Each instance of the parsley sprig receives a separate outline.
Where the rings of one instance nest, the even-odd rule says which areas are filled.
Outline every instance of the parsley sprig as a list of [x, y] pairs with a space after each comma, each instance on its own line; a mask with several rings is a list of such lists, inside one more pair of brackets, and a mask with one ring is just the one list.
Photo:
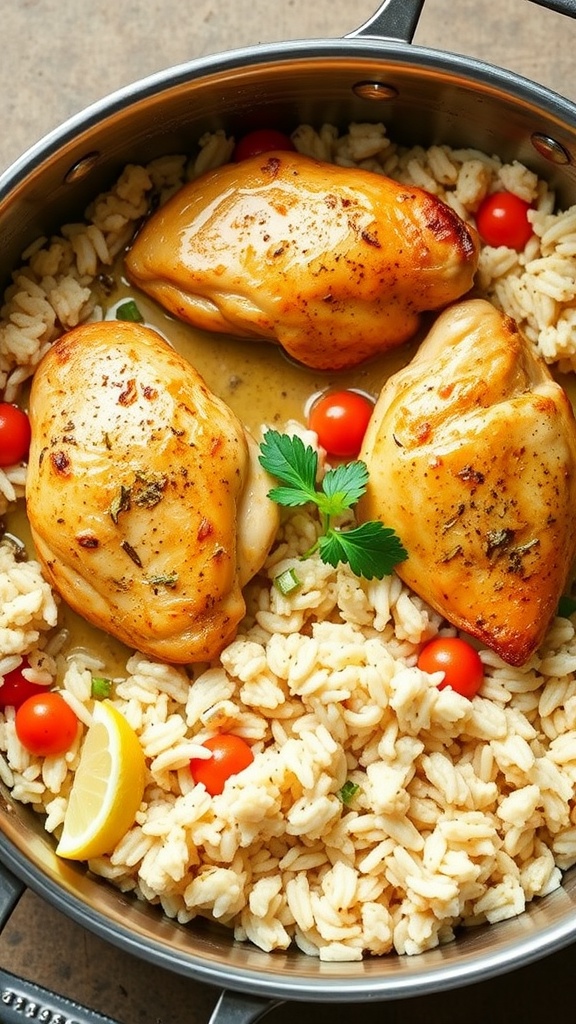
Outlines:
[[354, 573], [367, 579], [381, 579], [392, 572], [395, 566], [406, 558], [407, 554], [395, 532], [378, 521], [368, 521], [354, 528], [340, 529], [331, 521], [339, 518], [357, 502], [365, 492], [368, 481], [368, 471], [365, 463], [359, 460], [340, 465], [326, 473], [319, 489], [317, 485], [318, 453], [310, 446], [305, 446], [300, 437], [268, 430], [261, 443], [259, 460], [264, 469], [279, 480], [279, 485], [269, 491], [268, 497], [278, 504], [289, 507], [297, 507], [311, 502], [317, 506], [321, 517], [322, 533], [304, 557], [308, 557], [317, 551], [324, 562], [336, 567], [340, 562], [349, 564]]

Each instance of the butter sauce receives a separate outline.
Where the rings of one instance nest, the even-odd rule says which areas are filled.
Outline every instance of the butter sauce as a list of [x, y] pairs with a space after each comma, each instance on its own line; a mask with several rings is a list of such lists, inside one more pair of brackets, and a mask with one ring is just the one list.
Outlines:
[[[291, 418], [306, 423], [306, 411], [313, 396], [330, 388], [356, 388], [376, 398], [386, 378], [411, 360], [419, 342], [415, 340], [349, 371], [314, 371], [295, 363], [277, 344], [256, 340], [236, 339], [223, 334], [203, 332], [175, 319], [148, 297], [124, 281], [120, 259], [107, 285], [106, 292], [100, 298], [105, 317], [113, 320], [117, 306], [129, 299], [135, 301], [146, 325], [155, 329], [191, 363], [204, 378], [209, 388], [230, 406], [247, 429], [259, 440], [263, 425], [281, 429]], [[79, 651], [86, 651], [101, 662], [96, 674], [114, 678], [123, 676], [131, 651], [115, 638], [91, 625], [60, 600], [59, 628], [64, 630], [59, 673], [64, 670], [66, 660]], [[6, 530], [24, 543], [29, 558], [36, 557], [23, 501], [19, 501], [4, 517]]]
[[[257, 340], [236, 339], [226, 335], [203, 332], [175, 319], [152, 300], [124, 280], [120, 260], [102, 303], [107, 319], [113, 319], [116, 307], [129, 298], [135, 301], [146, 324], [159, 332], [191, 363], [204, 378], [209, 388], [229, 405], [249, 431], [259, 440], [263, 425], [281, 429], [291, 418], [306, 423], [307, 409], [313, 397], [331, 388], [354, 388], [376, 398], [385, 380], [411, 360], [433, 317], [424, 317], [420, 333], [408, 343], [347, 371], [312, 370], [296, 363], [276, 344]], [[86, 650], [99, 658], [102, 664], [97, 673], [114, 677], [123, 676], [130, 651], [116, 639], [89, 624], [60, 601], [59, 626], [66, 632], [61, 654], [65, 660], [78, 650]], [[22, 500], [4, 516], [6, 530], [23, 541], [30, 559], [35, 555], [24, 504]], [[565, 387], [573, 404], [576, 400], [576, 380], [574, 376], [554, 373], [555, 378]]]

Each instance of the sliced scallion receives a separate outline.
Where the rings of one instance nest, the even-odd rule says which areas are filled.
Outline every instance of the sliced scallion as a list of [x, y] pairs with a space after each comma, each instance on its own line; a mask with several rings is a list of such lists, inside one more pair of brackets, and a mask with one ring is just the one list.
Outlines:
[[360, 789], [359, 785], [349, 780], [347, 780], [338, 792], [338, 796], [344, 805], [349, 805]]
[[119, 305], [116, 310], [116, 319], [124, 321], [139, 323], [143, 322], [143, 317], [135, 301], [131, 299]]
[[284, 596], [288, 596], [300, 588], [302, 584], [294, 569], [290, 568], [284, 571], [274, 578], [274, 584], [279, 591]]
[[109, 697], [112, 691], [112, 680], [108, 678], [93, 676], [91, 686], [91, 695], [93, 699], [101, 700]]

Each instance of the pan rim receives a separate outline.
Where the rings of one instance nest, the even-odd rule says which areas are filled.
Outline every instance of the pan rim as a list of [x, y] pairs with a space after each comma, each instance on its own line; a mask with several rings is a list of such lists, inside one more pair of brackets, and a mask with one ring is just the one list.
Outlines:
[[161, 70], [114, 91], [74, 114], [33, 144], [0, 174], [0, 215], [3, 202], [31, 169], [35, 168], [40, 160], [51, 156], [77, 136], [79, 129], [85, 132], [136, 101], [141, 102], [210, 75], [220, 75], [226, 72], [252, 73], [256, 67], [315, 59], [387, 60], [387, 69], [408, 67], [420, 71], [444, 72], [453, 77], [456, 70], [461, 78], [476, 87], [485, 86], [501, 91], [504, 86], [509, 98], [534, 103], [562, 124], [576, 129], [576, 104], [555, 91], [509, 69], [463, 54], [377, 37], [348, 37], [343, 39], [293, 40], [284, 43], [264, 44], [234, 49], [202, 57]]

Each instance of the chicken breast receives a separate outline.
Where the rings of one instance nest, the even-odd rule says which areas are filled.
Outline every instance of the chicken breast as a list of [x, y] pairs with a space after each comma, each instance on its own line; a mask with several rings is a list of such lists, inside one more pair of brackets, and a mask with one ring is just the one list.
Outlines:
[[29, 400], [32, 434], [26, 496], [28, 515], [37, 554], [47, 578], [72, 608], [89, 621], [146, 654], [174, 663], [209, 661], [231, 640], [246, 609], [241, 588], [261, 567], [278, 527], [278, 509], [266, 496], [272, 482], [258, 464], [258, 449], [228, 406], [209, 391], [199, 374], [154, 331], [140, 325], [111, 321], [78, 327], [56, 342], [37, 368]]
[[296, 153], [278, 152], [219, 167], [183, 187], [144, 224], [126, 257], [127, 277], [176, 316], [202, 329], [278, 342], [292, 358], [311, 368], [345, 369], [407, 341], [417, 331], [422, 311], [439, 309], [466, 293], [472, 285], [478, 257], [477, 234], [437, 197], [413, 186], [402, 185], [376, 173], [318, 162]]
[[539, 645], [555, 612], [576, 552], [576, 425], [569, 399], [513, 323], [487, 302], [479, 299], [455, 305], [441, 314], [411, 363], [387, 381], [381, 392], [360, 455], [370, 469], [367, 493], [358, 506], [361, 520], [380, 519], [397, 531], [410, 557], [396, 568], [403, 580], [451, 623], [481, 641], [512, 665], [523, 665]]

